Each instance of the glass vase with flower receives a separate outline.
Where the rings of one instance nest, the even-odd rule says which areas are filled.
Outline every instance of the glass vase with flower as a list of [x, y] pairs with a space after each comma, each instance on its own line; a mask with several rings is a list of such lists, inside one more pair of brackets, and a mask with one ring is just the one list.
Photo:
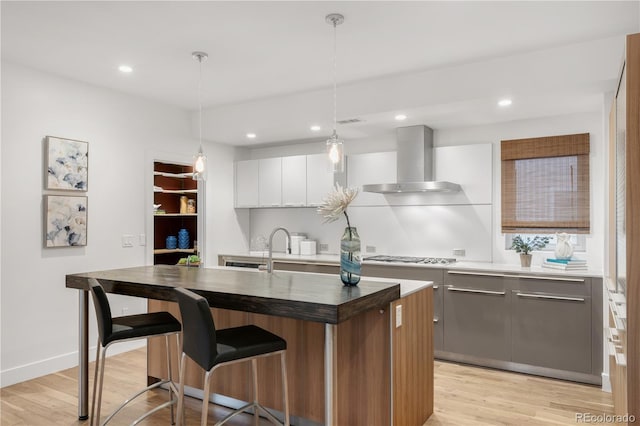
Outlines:
[[340, 274], [341, 280], [345, 286], [355, 286], [359, 283], [361, 275], [361, 242], [356, 228], [352, 227], [346, 209], [356, 196], [359, 191], [355, 188], [344, 188], [336, 183], [334, 190], [326, 197], [323, 204], [318, 209], [318, 213], [322, 215], [325, 219], [325, 223], [336, 221], [344, 214], [347, 224], [341, 239], [340, 246]]

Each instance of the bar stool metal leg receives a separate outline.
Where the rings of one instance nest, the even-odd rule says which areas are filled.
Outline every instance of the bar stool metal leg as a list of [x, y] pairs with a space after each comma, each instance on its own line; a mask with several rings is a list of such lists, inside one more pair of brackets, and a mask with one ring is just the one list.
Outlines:
[[215, 368], [205, 373], [204, 388], [202, 409], [201, 426], [207, 426], [208, 412], [208, 408], [210, 393], [210, 389], [211, 375]]
[[[168, 380], [168, 384], [169, 400], [171, 401], [173, 400], [174, 386], [172, 377], [171, 353], [170, 348], [169, 335], [165, 335], [166, 354], [167, 358]], [[171, 424], [175, 426], [175, 417], [173, 404], [170, 405]]]
[[95, 422], [96, 426], [100, 425], [101, 402], [103, 389], [104, 377], [104, 371], [106, 359], [106, 346], [100, 352], [100, 363], [99, 361], [100, 370], [98, 380], [99, 380], [97, 402]]
[[179, 387], [178, 404], [177, 411], [178, 425], [181, 426], [186, 424], [185, 421], [184, 397], [184, 393], [186, 365], [186, 354], [182, 352], [180, 364], [179, 381]]
[[257, 426], [259, 425], [259, 420], [258, 397], [258, 386], [257, 363], [257, 359], [253, 358], [251, 361], [252, 370], [253, 390], [253, 402], [254, 404], [253, 408], [254, 416], [254, 425]]
[[284, 426], [290, 426], [289, 402], [288, 393], [287, 371], [286, 366], [286, 352], [282, 351], [280, 355], [281, 363], [282, 385], [284, 409], [284, 415], [285, 417], [284, 422]]
[[98, 343], [96, 349], [96, 359], [94, 367], [94, 379], [92, 399], [90, 422], [91, 425], [97, 424], [94, 416], [95, 412], [95, 407], [97, 391], [99, 365], [101, 346], [100, 340], [98, 337]]

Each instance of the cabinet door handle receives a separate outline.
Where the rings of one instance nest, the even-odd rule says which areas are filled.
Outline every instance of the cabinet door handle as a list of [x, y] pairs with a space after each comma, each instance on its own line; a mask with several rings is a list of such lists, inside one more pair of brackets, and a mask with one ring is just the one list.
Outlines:
[[440, 322], [439, 321], [439, 319], [437, 318], [433, 318], [433, 322], [436, 323]]
[[499, 295], [503, 296], [505, 295], [505, 291], [497, 291], [481, 290], [462, 288], [451, 287], [447, 287], [447, 290], [450, 291], [462, 292], [473, 293], [483, 294], [494, 295]]
[[579, 282], [583, 282], [584, 284], [585, 280], [584, 279], [576, 278], [553, 277], [541, 276], [516, 275], [504, 275], [505, 277], [510, 278], [515, 278], [530, 279], [541, 280], [560, 281]]
[[438, 290], [439, 289], [439, 285], [434, 285], [432, 286], [434, 290]]
[[583, 302], [586, 300], [583, 298], [572, 297], [556, 296], [543, 295], [524, 293], [516, 293], [518, 297], [533, 298], [540, 299], [544, 299], [559, 300], [568, 301]]
[[465, 275], [482, 276], [499, 277], [503, 277], [506, 275], [502, 274], [489, 273], [481, 272], [476, 272], [458, 271], [448, 270], [447, 272], [448, 274], [457, 275]]

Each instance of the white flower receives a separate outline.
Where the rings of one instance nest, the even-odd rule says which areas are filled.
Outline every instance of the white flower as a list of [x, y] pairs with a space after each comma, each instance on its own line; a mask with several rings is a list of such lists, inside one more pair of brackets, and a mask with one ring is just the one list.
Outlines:
[[358, 193], [358, 188], [343, 188], [340, 184], [336, 183], [334, 190], [328, 194], [324, 200], [322, 206], [318, 207], [317, 212], [325, 218], [325, 223], [332, 222], [338, 220], [343, 213], [347, 219], [347, 225], [349, 226], [349, 219], [346, 210], [349, 204], [351, 203]]

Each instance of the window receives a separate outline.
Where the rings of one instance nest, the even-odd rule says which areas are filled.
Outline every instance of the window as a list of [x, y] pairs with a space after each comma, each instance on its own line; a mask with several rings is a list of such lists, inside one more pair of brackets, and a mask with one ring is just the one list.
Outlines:
[[590, 233], [589, 184], [589, 133], [581, 134], [501, 141], [502, 179], [502, 233], [529, 233], [550, 234], [555, 232]]
[[[556, 234], [548, 234], [536, 233], [532, 234], [518, 233], [514, 233], [510, 234], [505, 234], [505, 250], [511, 249], [513, 241], [513, 239], [516, 235], [520, 235], [524, 238], [530, 237], [532, 238], [536, 235], [549, 238], [549, 243], [541, 251], [554, 251], [557, 243]], [[583, 234], [570, 234], [570, 242], [572, 245], [574, 253], [577, 252], [586, 252], [586, 236]]]

